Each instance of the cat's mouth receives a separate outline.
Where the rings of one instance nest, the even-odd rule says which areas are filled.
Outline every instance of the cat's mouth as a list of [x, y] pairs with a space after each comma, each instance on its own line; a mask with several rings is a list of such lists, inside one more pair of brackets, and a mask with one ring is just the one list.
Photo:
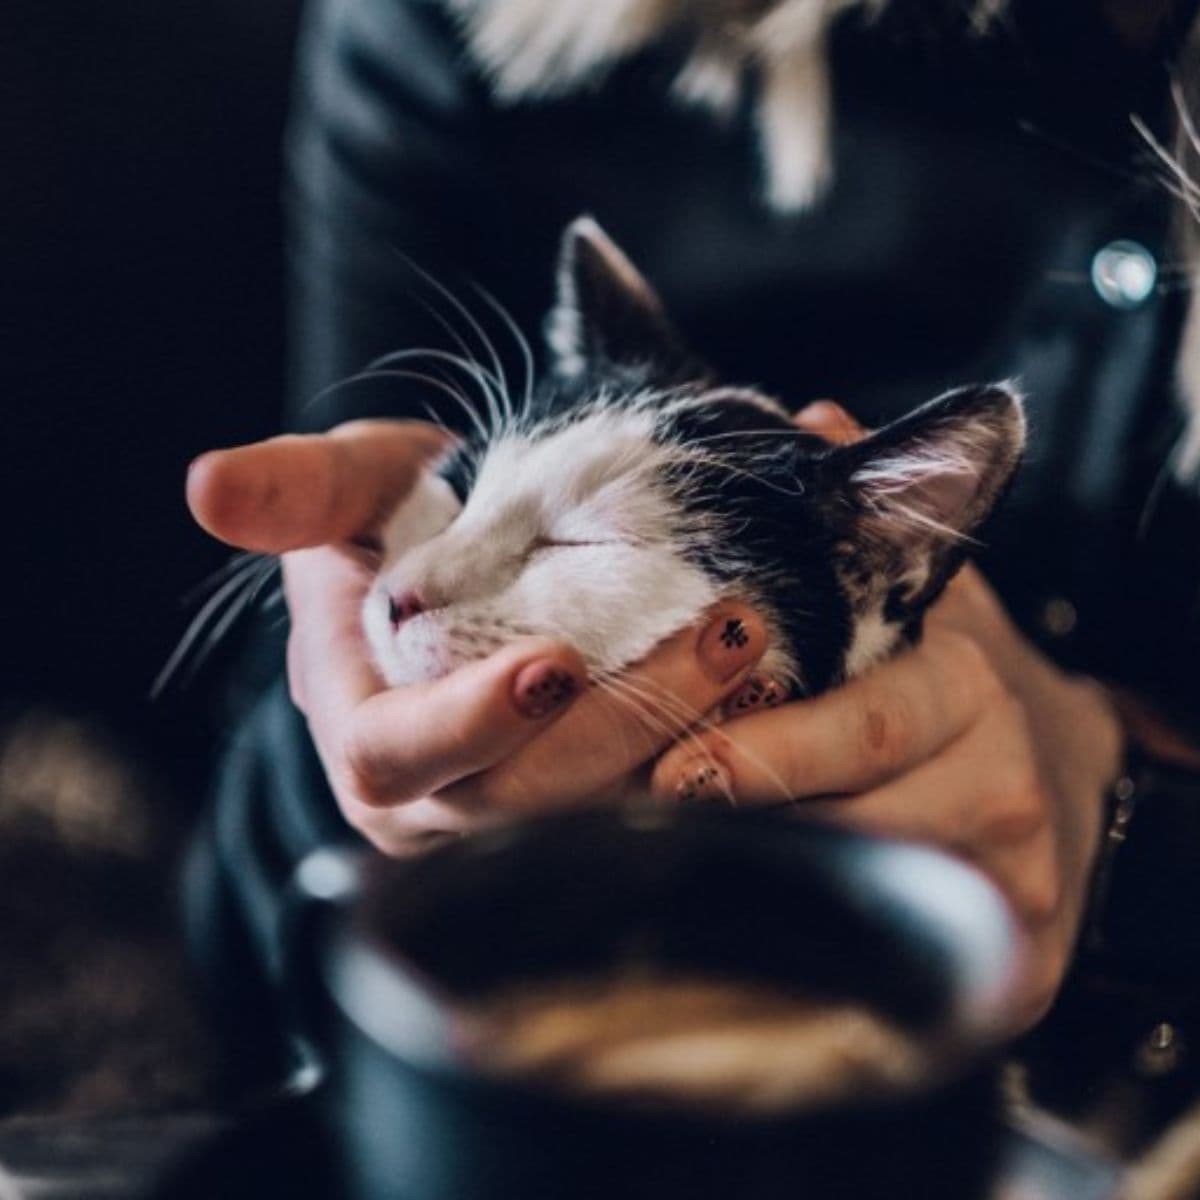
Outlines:
[[456, 640], [444, 626], [438, 609], [418, 613], [403, 621], [398, 627], [394, 627], [387, 659], [389, 682], [395, 684], [426, 682], [442, 677], [479, 655], [464, 654], [455, 648]]

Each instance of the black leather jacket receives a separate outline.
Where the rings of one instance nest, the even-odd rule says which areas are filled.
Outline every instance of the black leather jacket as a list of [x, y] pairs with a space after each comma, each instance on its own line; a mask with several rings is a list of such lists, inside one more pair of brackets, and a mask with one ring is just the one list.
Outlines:
[[[494, 104], [441, 5], [433, 0], [318, 0], [307, 24], [289, 148], [293, 296], [293, 399], [298, 421], [311, 426], [369, 412], [417, 411], [413, 396], [394, 384], [352, 384], [311, 405], [320, 389], [397, 346], [446, 343], [413, 296], [428, 292], [405, 256], [457, 289], [473, 278], [502, 300], [525, 330], [535, 332], [550, 301], [553, 255], [562, 227], [579, 212], [593, 212], [654, 281], [688, 337], [727, 378], [763, 384], [794, 405], [835, 396], [871, 424], [963, 381], [1015, 376], [1028, 397], [1032, 444], [1018, 483], [987, 536], [981, 563], [1020, 624], [1056, 661], [1147, 694], [1186, 723], [1200, 715], [1200, 545], [1196, 496], [1163, 469], [1182, 422], [1173, 387], [1187, 292], [1178, 287], [1172, 206], [1128, 120], [1134, 111], [1165, 139], [1171, 124], [1166, 70], [1184, 15], [1166, 43], [1137, 56], [1120, 44], [1085, 0], [1018, 1], [1001, 31], [983, 40], [930, 41], [846, 20], [833, 37], [835, 186], [811, 213], [782, 217], [764, 207], [751, 107], [726, 125], [669, 101], [675, 53], [667, 46], [620, 67], [596, 90], [552, 102], [506, 108]], [[252, 718], [222, 784], [226, 831], [218, 859], [251, 861], [259, 898], [242, 901], [267, 947], [273, 931], [261, 908], [301, 849], [340, 830], [314, 759], [280, 693]], [[1200, 921], [1148, 949], [1142, 934], [1180, 903], [1178, 891], [1147, 898], [1147, 878], [1183, 887], [1200, 842], [1180, 846], [1177, 830], [1196, 828], [1200, 805], [1187, 776], [1172, 776], [1180, 823], [1137, 850], [1136, 825], [1123, 853], [1140, 882], [1122, 868], [1110, 896], [1127, 919], [1122, 962], [1152, 979], [1195, 980], [1200, 973]], [[1130, 241], [1158, 265], [1161, 287], [1142, 297], [1093, 282], [1097, 253]], [[306, 758], [307, 782], [279, 789], [266, 762], [274, 753]]]

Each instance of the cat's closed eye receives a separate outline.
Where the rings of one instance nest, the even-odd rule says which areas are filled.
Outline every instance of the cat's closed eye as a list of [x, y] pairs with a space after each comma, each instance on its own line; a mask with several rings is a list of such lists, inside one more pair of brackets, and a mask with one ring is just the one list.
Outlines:
[[530, 554], [577, 548], [592, 548], [602, 546], [609, 546], [619, 544], [618, 539], [592, 538], [590, 539], [548, 536], [537, 537], [530, 547]]
[[[388, 520], [385, 561], [364, 607], [364, 629], [381, 673], [393, 686], [435, 678], [526, 636], [546, 636], [575, 646], [594, 675], [613, 677], [725, 598], [739, 596], [764, 614], [773, 633], [757, 669], [786, 694], [813, 694], [860, 673], [918, 636], [922, 615], [952, 574], [1016, 466], [1025, 434], [1019, 399], [1004, 385], [977, 386], [946, 394], [853, 446], [834, 448], [797, 430], [783, 406], [754, 389], [721, 385], [703, 364], [686, 356], [650, 286], [593, 222], [572, 224], [563, 242], [550, 371], [516, 411], [498, 412], [428, 477]], [[416, 596], [421, 620], [396, 619], [418, 609], [399, 601]]]

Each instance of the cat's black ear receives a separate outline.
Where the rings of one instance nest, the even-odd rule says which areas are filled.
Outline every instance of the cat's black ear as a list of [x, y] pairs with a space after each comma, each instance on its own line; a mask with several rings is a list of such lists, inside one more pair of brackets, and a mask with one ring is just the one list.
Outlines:
[[651, 379], [695, 378], [706, 373], [685, 350], [656, 292], [619, 247], [591, 217], [582, 216], [571, 222], [564, 234], [559, 255], [556, 303], [547, 320], [547, 339], [553, 355], [555, 372], [562, 378], [581, 378], [627, 368], [640, 370]]
[[852, 559], [851, 572], [860, 585], [887, 597], [895, 617], [915, 616], [937, 596], [972, 545], [972, 536], [987, 517], [1010, 482], [1024, 448], [1026, 428], [1021, 399], [1007, 384], [960, 389], [942, 396], [854, 444], [835, 451], [829, 457], [846, 554]]

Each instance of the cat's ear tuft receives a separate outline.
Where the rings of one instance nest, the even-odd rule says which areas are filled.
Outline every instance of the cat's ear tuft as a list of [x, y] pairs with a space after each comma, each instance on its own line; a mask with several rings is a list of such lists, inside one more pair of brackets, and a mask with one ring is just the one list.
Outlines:
[[688, 358], [656, 292], [622, 251], [593, 218], [583, 215], [568, 225], [562, 240], [558, 266], [556, 303], [548, 318], [546, 331], [556, 373], [563, 378], [580, 378], [594, 372], [624, 368], [649, 368], [652, 374], [675, 373]]
[[878, 584], [915, 609], [933, 600], [970, 549], [974, 534], [989, 515], [1013, 477], [1025, 445], [1026, 424], [1020, 395], [1007, 383], [959, 389], [942, 396], [854, 444], [834, 452], [828, 461], [834, 471], [843, 511], [855, 525], [847, 544], [861, 547], [862, 566], [879, 575]]

